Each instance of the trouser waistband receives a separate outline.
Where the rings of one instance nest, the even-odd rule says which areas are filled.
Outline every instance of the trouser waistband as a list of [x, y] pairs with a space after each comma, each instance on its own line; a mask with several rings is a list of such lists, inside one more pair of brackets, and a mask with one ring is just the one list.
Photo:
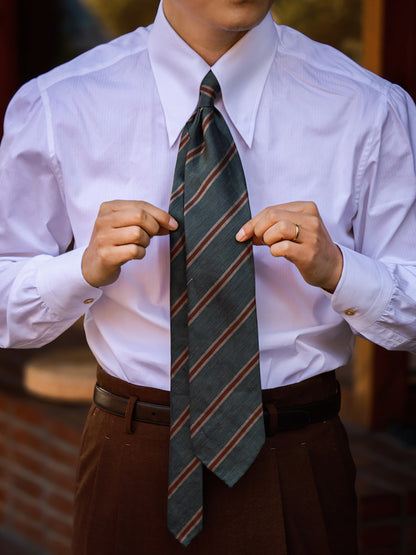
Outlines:
[[[278, 432], [286, 431], [301, 428], [307, 425], [324, 421], [334, 417], [338, 414], [340, 407], [340, 391], [334, 370], [311, 378], [299, 383], [272, 389], [263, 390], [263, 405], [266, 434], [270, 436]], [[99, 408], [119, 417], [127, 417], [132, 420], [167, 426], [170, 424], [169, 392], [157, 389], [130, 384], [112, 376], [99, 367], [97, 375], [97, 383], [94, 393], [94, 402]]]

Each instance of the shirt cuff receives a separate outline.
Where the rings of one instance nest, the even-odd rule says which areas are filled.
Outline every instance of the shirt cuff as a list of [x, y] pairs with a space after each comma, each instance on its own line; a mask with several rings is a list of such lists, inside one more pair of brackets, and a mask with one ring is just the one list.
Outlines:
[[392, 277], [383, 263], [339, 245], [343, 255], [343, 271], [339, 282], [331, 298], [332, 308], [344, 318], [354, 330], [360, 333], [376, 322], [385, 311], [393, 293], [394, 283]]
[[85, 248], [80, 248], [68, 252], [56, 257], [49, 258], [38, 267], [36, 277], [36, 285], [40, 296], [49, 309], [60, 317], [67, 319], [80, 317], [83, 314], [90, 308], [92, 304], [100, 298], [102, 294], [102, 290], [92, 286], [84, 279], [81, 269], [81, 264], [82, 258]]

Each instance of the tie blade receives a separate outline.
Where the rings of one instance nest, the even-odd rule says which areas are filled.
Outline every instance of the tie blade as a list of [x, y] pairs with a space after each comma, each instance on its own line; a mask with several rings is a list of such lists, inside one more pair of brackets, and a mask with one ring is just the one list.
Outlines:
[[247, 372], [243, 368], [226, 387], [218, 393], [210, 391], [208, 395], [200, 398], [200, 402], [194, 400], [191, 394], [190, 426], [192, 442], [194, 451], [206, 467], [213, 472], [228, 485], [232, 486], [245, 473], [257, 456], [265, 440], [262, 398], [259, 393], [256, 373], [249, 370], [250, 365], [246, 365]]
[[213, 472], [229, 486], [231, 487], [245, 474], [256, 458], [264, 443], [265, 438], [263, 414], [263, 408], [261, 404], [259, 408], [246, 419], [243, 425], [238, 428], [233, 435], [218, 453], [206, 464], [207, 468]]
[[178, 475], [171, 478], [168, 499], [168, 528], [177, 540], [184, 545], [188, 545], [195, 535], [201, 531], [202, 527], [203, 508], [202, 505], [202, 464], [197, 459], [193, 459], [187, 467]]

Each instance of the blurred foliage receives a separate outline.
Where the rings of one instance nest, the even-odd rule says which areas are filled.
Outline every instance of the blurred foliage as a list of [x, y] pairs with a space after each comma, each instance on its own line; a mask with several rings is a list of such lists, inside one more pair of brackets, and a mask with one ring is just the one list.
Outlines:
[[361, 24], [362, 0], [275, 0], [272, 10], [273, 15], [277, 22], [283, 24], [291, 26], [317, 41], [332, 45], [359, 62], [361, 51]]
[[[292, 26], [315, 40], [329, 44], [336, 47], [355, 59], [359, 61], [361, 42], [361, 6], [362, 0], [275, 0], [272, 10], [274, 18], [280, 23]], [[82, 0], [83, 4], [98, 17], [108, 31], [113, 35], [121, 34], [132, 30], [140, 25], [146, 25], [153, 21], [159, 2], [158, 0]]]
[[97, 16], [107, 30], [113, 35], [117, 35], [131, 31], [139, 26], [144, 26], [150, 24], [154, 19], [159, 2], [158, 0], [82, 0], [82, 3]]

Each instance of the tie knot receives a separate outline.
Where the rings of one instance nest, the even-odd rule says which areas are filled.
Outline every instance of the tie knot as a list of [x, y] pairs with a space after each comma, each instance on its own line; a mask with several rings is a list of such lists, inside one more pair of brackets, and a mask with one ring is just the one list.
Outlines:
[[217, 96], [220, 92], [220, 86], [214, 74], [210, 70], [203, 80], [200, 87], [200, 95], [198, 104], [198, 108], [203, 107], [213, 107], [215, 100]]

